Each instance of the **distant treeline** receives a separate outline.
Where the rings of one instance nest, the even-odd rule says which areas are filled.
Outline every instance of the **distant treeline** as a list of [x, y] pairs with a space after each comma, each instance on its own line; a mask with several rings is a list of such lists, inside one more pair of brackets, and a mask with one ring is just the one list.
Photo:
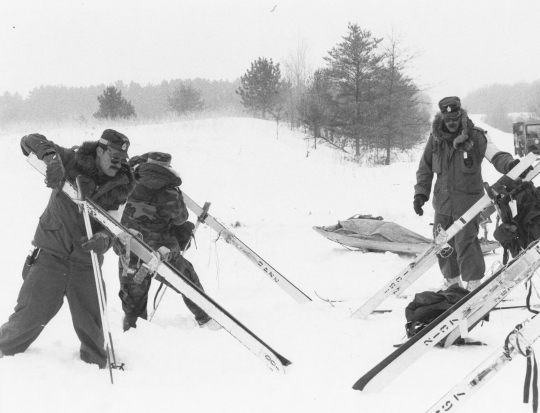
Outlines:
[[481, 87], [467, 95], [463, 100], [463, 106], [467, 108], [470, 113], [481, 114], [487, 114], [499, 112], [513, 113], [534, 112], [538, 106], [538, 102], [540, 87], [540, 80], [532, 82], [522, 82], [514, 84], [493, 84]]
[[[90, 120], [99, 108], [97, 97], [103, 93], [106, 87], [111, 85], [100, 84], [87, 87], [43, 86], [32, 89], [26, 99], [17, 93], [12, 94], [7, 92], [0, 96], [0, 124], [6, 124], [24, 121], [54, 121], [58, 122], [71, 121], [83, 121]], [[132, 103], [139, 119], [158, 119], [168, 115], [171, 111], [167, 100], [180, 85], [189, 85], [198, 90], [205, 105], [205, 109], [211, 111], [221, 111], [234, 114], [243, 114], [243, 108], [235, 91], [239, 86], [239, 80], [231, 82], [224, 80], [214, 81], [203, 79], [183, 80], [178, 79], [169, 81], [163, 81], [158, 85], [150, 84], [143, 86], [135, 82], [125, 84], [120, 80], [113, 85], [121, 91], [124, 98]]]

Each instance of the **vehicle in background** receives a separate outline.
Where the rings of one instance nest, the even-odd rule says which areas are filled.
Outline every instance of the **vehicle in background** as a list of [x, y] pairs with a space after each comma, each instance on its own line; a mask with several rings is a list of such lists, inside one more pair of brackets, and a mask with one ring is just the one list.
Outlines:
[[513, 123], [514, 147], [515, 155], [522, 157], [526, 155], [530, 152], [537, 154], [540, 154], [540, 121], [529, 121], [527, 122], [517, 122]]

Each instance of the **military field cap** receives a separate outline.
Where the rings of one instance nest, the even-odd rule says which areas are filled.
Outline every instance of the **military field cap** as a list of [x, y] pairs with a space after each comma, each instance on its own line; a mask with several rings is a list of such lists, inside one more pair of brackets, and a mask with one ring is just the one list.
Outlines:
[[148, 155], [148, 163], [152, 163], [160, 165], [164, 167], [171, 167], [171, 163], [172, 157], [170, 154], [161, 152], [149, 152]]
[[107, 146], [113, 156], [127, 159], [129, 157], [127, 152], [130, 144], [129, 139], [123, 134], [112, 129], [106, 129], [99, 140], [99, 144], [100, 143]]
[[455, 96], [445, 97], [438, 103], [439, 107], [444, 119], [449, 119], [458, 118], [461, 113], [461, 103], [459, 97]]

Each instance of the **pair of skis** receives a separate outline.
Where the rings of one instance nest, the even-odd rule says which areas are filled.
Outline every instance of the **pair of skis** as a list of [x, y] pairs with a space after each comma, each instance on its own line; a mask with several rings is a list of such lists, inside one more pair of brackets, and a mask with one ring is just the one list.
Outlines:
[[536, 241], [523, 251], [513, 260], [492, 275], [475, 290], [470, 293], [407, 341], [363, 376], [354, 384], [353, 389], [369, 393], [380, 391], [430, 349], [447, 337], [450, 337], [449, 344], [461, 336], [465, 336], [468, 332], [478, 321], [482, 319], [520, 284], [530, 279], [540, 266], [540, 241]]
[[[463, 405], [466, 401], [488, 382], [495, 374], [499, 372], [511, 362], [518, 355], [522, 355], [530, 358], [534, 358], [534, 353], [532, 346], [540, 336], [540, 317], [536, 316], [531, 319], [526, 320], [520, 324], [509, 334], [504, 345], [499, 348], [446, 394], [425, 413], [439, 413], [448, 412], [451, 408], [453, 412]], [[533, 411], [537, 411], [538, 401], [534, 397], [534, 389], [533, 391]], [[528, 382], [526, 379], [525, 395], [524, 402], [528, 403]], [[535, 385], [533, 378], [533, 386]]]
[[[291, 362], [274, 350], [263, 341], [204, 292], [200, 290], [183, 274], [166, 262], [162, 261], [158, 253], [137, 237], [132, 236], [127, 238], [130, 245], [131, 252], [135, 254], [156, 273], [156, 279], [165, 283], [187, 297], [201, 308], [227, 331], [260, 359], [273, 371], [284, 373], [285, 369]], [[99, 206], [90, 199], [85, 199], [84, 205], [90, 217], [97, 221], [115, 236], [129, 233], [128, 229], [113, 218]], [[78, 199], [77, 190], [71, 182], [65, 182], [61, 191], [74, 201], [82, 202]], [[45, 176], [46, 164], [35, 156], [32, 152], [27, 158], [28, 162]]]
[[[437, 255], [443, 250], [448, 247], [448, 241], [452, 239], [466, 225], [473, 220], [484, 210], [494, 204], [496, 200], [506, 195], [505, 183], [509, 178], [513, 181], [518, 181], [520, 176], [538, 160], [538, 156], [532, 153], [528, 153], [509, 173], [504, 176], [494, 185], [487, 189], [487, 193], [478, 201], [462, 216], [456, 221], [446, 230], [440, 230], [432, 245], [422, 253], [411, 263], [392, 279], [351, 316], [356, 318], [365, 319], [385, 300], [391, 295], [398, 295], [402, 293], [430, 268], [437, 262]], [[532, 171], [531, 170], [522, 181], [530, 181], [540, 173], [540, 164], [537, 164]]]

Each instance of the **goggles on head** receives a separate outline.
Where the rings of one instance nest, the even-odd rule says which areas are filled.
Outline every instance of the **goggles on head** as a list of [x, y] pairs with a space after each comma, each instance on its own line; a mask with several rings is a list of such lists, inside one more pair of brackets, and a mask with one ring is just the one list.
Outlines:
[[455, 122], [459, 120], [460, 119], [460, 115], [459, 113], [455, 113], [457, 114], [453, 115], [447, 116], [449, 115], [443, 117], [444, 122]]

